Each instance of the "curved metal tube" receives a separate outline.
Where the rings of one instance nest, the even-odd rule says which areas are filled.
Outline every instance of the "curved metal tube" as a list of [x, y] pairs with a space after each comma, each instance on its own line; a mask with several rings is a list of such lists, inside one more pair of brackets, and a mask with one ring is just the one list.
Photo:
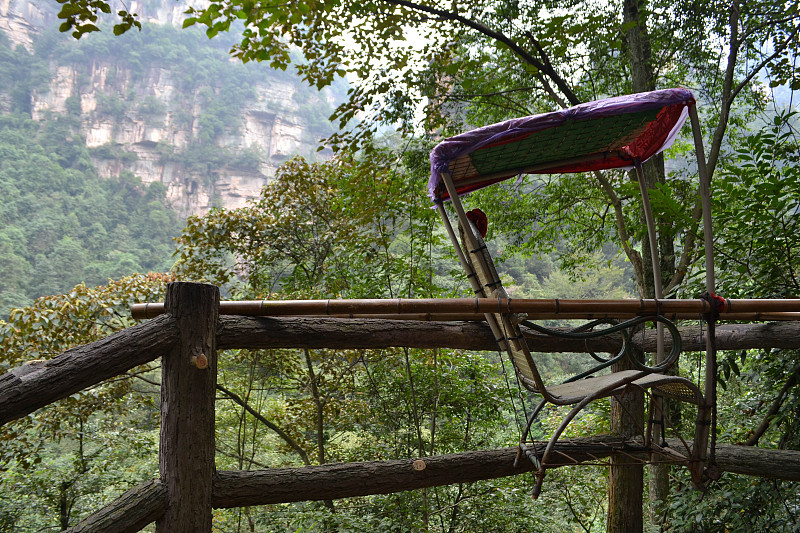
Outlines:
[[[679, 331], [672, 321], [660, 315], [638, 317], [613, 325], [605, 329], [597, 331], [579, 331], [583, 329], [593, 327], [599, 323], [603, 323], [603, 319], [593, 321], [575, 330], [566, 332], [548, 328], [527, 320], [520, 323], [538, 332], [556, 337], [581, 340], [586, 340], [622, 331], [623, 335], [623, 346], [621, 352], [615, 357], [588, 371], [590, 374], [609, 366], [618, 360], [621, 356], [627, 355], [635, 367], [640, 370], [655, 373], [663, 372], [670, 368], [677, 360], [682, 350], [682, 342]], [[630, 338], [626, 331], [644, 322], [654, 322], [663, 324], [669, 331], [672, 341], [672, 346], [669, 354], [662, 362], [652, 366], [645, 365], [632, 356], [629, 342]], [[581, 378], [576, 376], [568, 381]], [[583, 377], [589, 374], [583, 373]]]

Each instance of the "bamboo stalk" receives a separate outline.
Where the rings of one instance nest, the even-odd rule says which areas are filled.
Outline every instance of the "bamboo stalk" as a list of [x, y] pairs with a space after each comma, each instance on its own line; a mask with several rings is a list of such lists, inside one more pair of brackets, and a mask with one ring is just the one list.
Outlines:
[[[351, 319], [373, 319], [423, 321], [439, 322], [444, 321], [485, 321], [485, 315], [474, 313], [464, 313], [460, 314], [450, 313], [410, 313], [406, 314], [363, 314], [329, 315], [304, 315], [308, 316], [327, 316], [332, 318]], [[533, 320], [596, 320], [600, 319], [623, 320], [648, 315], [619, 312], [621, 313], [543, 313], [528, 314], [528, 319]], [[767, 312], [750, 312], [748, 313], [728, 313], [720, 320], [729, 321], [800, 321], [800, 313], [784, 312], [771, 313]], [[701, 315], [697, 313], [660, 313], [663, 317], [672, 321], [681, 320], [701, 320]]]
[[[532, 318], [622, 318], [657, 314], [679, 318], [695, 319], [708, 310], [708, 303], [701, 299], [673, 300], [638, 299], [604, 300], [513, 299], [475, 298], [453, 298], [449, 299], [363, 299], [341, 300], [284, 300], [228, 301], [220, 302], [220, 314], [250, 316], [362, 316], [399, 317], [405, 319], [407, 315], [467, 315], [491, 313], [526, 313]], [[720, 313], [720, 320], [800, 320], [800, 299], [753, 299], [749, 300], [726, 300], [725, 308]], [[164, 313], [164, 303], [142, 303], [131, 306], [132, 317], [136, 319], [153, 318]]]

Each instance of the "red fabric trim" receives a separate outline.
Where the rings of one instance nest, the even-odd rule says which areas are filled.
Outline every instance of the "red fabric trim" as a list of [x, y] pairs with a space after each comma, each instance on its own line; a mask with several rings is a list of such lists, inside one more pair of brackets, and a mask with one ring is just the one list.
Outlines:
[[673, 127], [678, 120], [684, 107], [684, 104], [674, 104], [665, 107], [660, 111], [656, 119], [648, 125], [645, 131], [641, 134], [630, 144], [621, 149], [632, 158], [630, 160], [645, 161], [661, 148]]

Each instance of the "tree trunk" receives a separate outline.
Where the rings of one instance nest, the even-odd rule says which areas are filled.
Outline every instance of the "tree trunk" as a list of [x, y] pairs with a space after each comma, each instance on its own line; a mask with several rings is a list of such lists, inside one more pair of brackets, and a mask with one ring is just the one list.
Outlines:
[[[639, 0], [624, 0], [623, 22], [631, 25], [626, 34], [631, 67], [632, 89], [637, 93], [655, 89], [652, 62], [652, 54], [645, 16], [640, 10]], [[641, 496], [635, 500], [634, 491], [642, 491], [641, 473], [630, 472], [616, 476], [614, 471], [622, 467], [611, 467], [608, 529], [609, 533], [643, 531], [643, 521], [641, 514]], [[658, 235], [658, 250], [651, 252], [649, 240], [643, 238], [642, 247], [643, 269], [644, 279], [639, 280], [641, 294], [647, 298], [662, 298], [663, 294], [656, 294], [652, 261], [648, 261], [652, 252], [658, 253], [661, 286], [666, 286], [675, 270], [673, 229], [667, 221], [657, 221]], [[669, 465], [656, 464], [649, 466], [650, 511], [651, 521], [659, 514], [655, 503], [666, 499], [669, 490], [668, 479]], [[665, 179], [663, 156], [659, 155], [643, 165], [644, 186], [649, 190], [654, 189], [657, 183], [663, 183]], [[626, 426], [626, 422], [615, 420], [622, 427]], [[613, 495], [621, 492], [621, 498]], [[638, 410], [638, 405], [629, 408]], [[621, 505], [626, 509], [615, 509]], [[666, 404], [661, 410], [667, 410]], [[638, 514], [632, 508], [638, 508]], [[612, 505], [612, 495], [615, 500]]]
[[[611, 458], [611, 466], [609, 474], [609, 485], [607, 531], [611, 533], [642, 532], [643, 526], [643, 464], [632, 464], [630, 460], [624, 456], [616, 456]], [[614, 435], [626, 440], [643, 434], [644, 420], [644, 394], [635, 388], [620, 396], [611, 397], [611, 429]], [[624, 360], [624, 364], [618, 364], [613, 367], [613, 371], [629, 370], [633, 366]]]
[[[314, 370], [310, 353], [308, 349], [303, 350], [308, 373], [309, 383], [312, 398], [315, 408], [315, 423], [317, 443], [317, 459], [319, 464], [326, 464], [325, 444], [324, 401], [320, 394], [318, 384], [318, 378]], [[323, 505], [331, 512], [335, 512], [335, 507], [332, 500], [325, 500]]]

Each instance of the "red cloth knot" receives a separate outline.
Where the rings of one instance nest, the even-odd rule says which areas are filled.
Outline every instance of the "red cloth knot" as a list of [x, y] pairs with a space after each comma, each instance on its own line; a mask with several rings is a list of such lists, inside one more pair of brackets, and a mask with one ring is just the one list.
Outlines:
[[481, 210], [476, 208], [466, 213], [467, 218], [474, 223], [481, 236], [481, 237], [485, 238], [487, 234], [488, 228], [488, 219], [485, 213]]

